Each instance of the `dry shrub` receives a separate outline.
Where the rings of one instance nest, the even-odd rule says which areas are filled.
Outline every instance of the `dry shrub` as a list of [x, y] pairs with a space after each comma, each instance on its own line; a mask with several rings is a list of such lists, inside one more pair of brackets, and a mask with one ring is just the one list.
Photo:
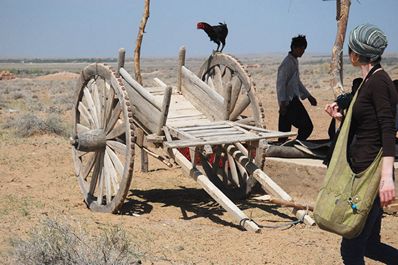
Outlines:
[[50, 219], [45, 219], [38, 227], [31, 231], [27, 239], [17, 239], [12, 241], [13, 249], [11, 259], [14, 264], [23, 264], [40, 265], [44, 264], [59, 265], [89, 265], [93, 264], [100, 265], [126, 265], [141, 264], [139, 258], [141, 254], [134, 250], [131, 242], [124, 231], [119, 227], [103, 229], [99, 235], [94, 235], [87, 232], [79, 224], [77, 228], [73, 228], [71, 224], [67, 222], [60, 222]]
[[21, 117], [15, 120], [8, 121], [2, 128], [11, 128], [15, 129], [15, 132], [18, 137], [28, 137], [33, 135], [42, 134], [48, 134], [46, 133], [56, 134], [65, 137], [69, 135], [68, 129], [64, 123], [63, 123], [58, 115], [52, 114], [49, 115], [45, 121], [43, 119], [33, 114], [26, 114]]

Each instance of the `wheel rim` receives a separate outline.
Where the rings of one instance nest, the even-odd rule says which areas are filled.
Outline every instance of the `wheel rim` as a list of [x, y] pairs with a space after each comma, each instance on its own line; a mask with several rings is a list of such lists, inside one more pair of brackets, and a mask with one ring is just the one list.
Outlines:
[[231, 107], [229, 120], [236, 121], [261, 127], [264, 127], [264, 115], [263, 110], [255, 94], [255, 85], [251, 80], [250, 76], [239, 61], [230, 55], [222, 53], [217, 53], [210, 56], [201, 66], [198, 76], [212, 88], [216, 90], [220, 95], [224, 95], [223, 92], [229, 84], [232, 86], [230, 102], [231, 102]]
[[103, 212], [116, 212], [123, 203], [129, 189], [132, 177], [134, 157], [134, 127], [132, 117], [132, 111], [126, 91], [122, 81], [109, 66], [102, 64], [93, 64], [86, 67], [82, 72], [76, 87], [77, 95], [75, 103], [73, 139], [72, 150], [75, 170], [84, 199], [90, 209]]

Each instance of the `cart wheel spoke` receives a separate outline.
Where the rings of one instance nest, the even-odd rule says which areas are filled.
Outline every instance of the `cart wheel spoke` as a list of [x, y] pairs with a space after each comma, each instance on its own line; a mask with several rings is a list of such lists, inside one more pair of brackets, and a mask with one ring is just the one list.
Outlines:
[[97, 191], [98, 189], [97, 200], [97, 205], [100, 206], [102, 205], [103, 201], [104, 182], [104, 167], [102, 167], [98, 175], [98, 184]]
[[[105, 104], [104, 117], [104, 124], [106, 124], [112, 127], [109, 121], [112, 113], [112, 108], [114, 101], [114, 99], [115, 95], [113, 90], [108, 83], [105, 82], [104, 88], [104, 92], [103, 94], [105, 98], [104, 99]], [[106, 130], [109, 128], [105, 128]]]
[[[116, 154], [110, 147], [106, 147], [106, 151], [110, 158], [113, 164], [118, 175], [118, 176], [122, 176], [123, 175], [124, 167], [118, 156]], [[120, 183], [120, 180], [119, 181]]]
[[91, 94], [88, 88], [86, 87], [85, 86], [84, 91], [85, 98], [87, 101], [88, 107], [87, 109], [89, 113], [91, 113], [94, 123], [96, 127], [96, 128], [100, 128], [99, 125], [99, 121], [96, 108]]
[[88, 193], [93, 196], [94, 196], [95, 191], [97, 184], [99, 185], [98, 180], [100, 176], [102, 168], [102, 154], [100, 153], [96, 153], [95, 159], [96, 163], [91, 177], [89, 189]]
[[213, 89], [216, 90], [215, 87], [213, 80], [210, 76], [207, 81], [208, 85]]
[[98, 122], [99, 128], [103, 128], [102, 125], [103, 121], [103, 117], [104, 107], [101, 101], [98, 89], [97, 82], [96, 80], [92, 85], [93, 97], [93, 99], [95, 107], [98, 120]]
[[108, 132], [111, 131], [119, 119], [122, 112], [122, 106], [120, 102], [118, 102], [114, 109], [113, 109], [111, 113], [112, 113], [110, 117], [109, 121], [106, 127], [106, 133], [110, 133]]
[[91, 129], [79, 123], [77, 125], [77, 133], [81, 133], [86, 132], [90, 130]]
[[84, 166], [83, 165], [80, 173], [81, 174], [79, 174], [82, 179], [86, 180], [95, 163], [98, 158], [96, 154], [94, 154], [90, 153], [89, 157]]
[[106, 143], [107, 145], [108, 146], [117, 152], [117, 153], [125, 156], [127, 151], [127, 146], [124, 144], [117, 141], [108, 140]]
[[245, 94], [240, 97], [240, 101], [238, 101], [231, 113], [230, 116], [230, 120], [237, 120], [240, 115], [241, 117], [243, 113], [247, 108], [250, 104], [250, 99], [248, 95], [246, 94]]
[[110, 132], [106, 135], [106, 139], [108, 140], [113, 139], [125, 133], [126, 131], [126, 123], [120, 120], [118, 120], [118, 121]]
[[88, 110], [86, 106], [85, 106], [83, 102], [79, 102], [78, 111], [79, 109], [80, 117], [84, 119], [82, 120], [91, 127], [89, 128], [94, 128], [95, 126], [95, 124], [94, 119], [92, 115]]
[[110, 192], [112, 193], [112, 190], [116, 192], [119, 188], [119, 179], [117, 173], [109, 155], [107, 151], [105, 153], [105, 157], [104, 164], [105, 162], [105, 167], [107, 170], [108, 175], [109, 179]]
[[[229, 170], [231, 175], [231, 178], [235, 185], [239, 187], [240, 186], [238, 173], [237, 168], [237, 166], [235, 162], [233, 157], [229, 154], [228, 155], [228, 166], [230, 166], [225, 169], [228, 170]], [[228, 175], [228, 172], [225, 173]]]
[[217, 92], [218, 92], [221, 96], [223, 92], [223, 85], [222, 74], [219, 66], [215, 66], [214, 69], [214, 74], [213, 78], [214, 86]]
[[232, 87], [231, 92], [231, 113], [235, 106], [237, 101], [240, 94], [242, 83], [240, 79], [238, 77], [234, 76], [231, 80]]

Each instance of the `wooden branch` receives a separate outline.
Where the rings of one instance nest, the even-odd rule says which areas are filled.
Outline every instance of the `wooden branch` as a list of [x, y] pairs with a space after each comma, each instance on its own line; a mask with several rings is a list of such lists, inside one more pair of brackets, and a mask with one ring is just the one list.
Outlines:
[[258, 197], [254, 197], [255, 200], [268, 201], [271, 203], [277, 204], [283, 207], [291, 207], [296, 209], [313, 211], [314, 209], [314, 207], [310, 205], [301, 204], [296, 202], [290, 201], [285, 200], [277, 198], [274, 198], [269, 195], [265, 195]]
[[136, 47], [134, 51], [134, 66], [135, 78], [141, 85], [143, 84], [142, 80], [140, 62], [140, 56], [141, 46], [143, 38], [143, 35], [145, 31], [146, 24], [150, 14], [150, 0], [145, 0], [144, 7], [144, 12], [143, 16], [141, 20], [138, 34], [136, 42]]
[[342, 62], [343, 54], [343, 48], [346, 32], [350, 6], [351, 4], [351, 0], [336, 0], [336, 10], [337, 30], [335, 42], [332, 51], [332, 55], [330, 67], [331, 81], [331, 87], [333, 91], [335, 98], [340, 94], [344, 93], [343, 82], [343, 60]]

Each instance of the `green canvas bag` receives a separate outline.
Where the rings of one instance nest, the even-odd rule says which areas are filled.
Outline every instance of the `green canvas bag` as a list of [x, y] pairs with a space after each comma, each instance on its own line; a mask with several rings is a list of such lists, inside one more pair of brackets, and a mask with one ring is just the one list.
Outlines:
[[318, 194], [314, 210], [314, 218], [317, 224], [321, 229], [338, 234], [349, 239], [357, 237], [362, 231], [374, 201], [378, 193], [381, 170], [381, 166], [382, 148], [373, 162], [365, 171], [355, 174], [352, 170], [347, 159], [347, 146], [352, 114], [352, 109], [358, 93], [359, 88], [350, 105], [338, 137], [326, 175], [324, 183]]

